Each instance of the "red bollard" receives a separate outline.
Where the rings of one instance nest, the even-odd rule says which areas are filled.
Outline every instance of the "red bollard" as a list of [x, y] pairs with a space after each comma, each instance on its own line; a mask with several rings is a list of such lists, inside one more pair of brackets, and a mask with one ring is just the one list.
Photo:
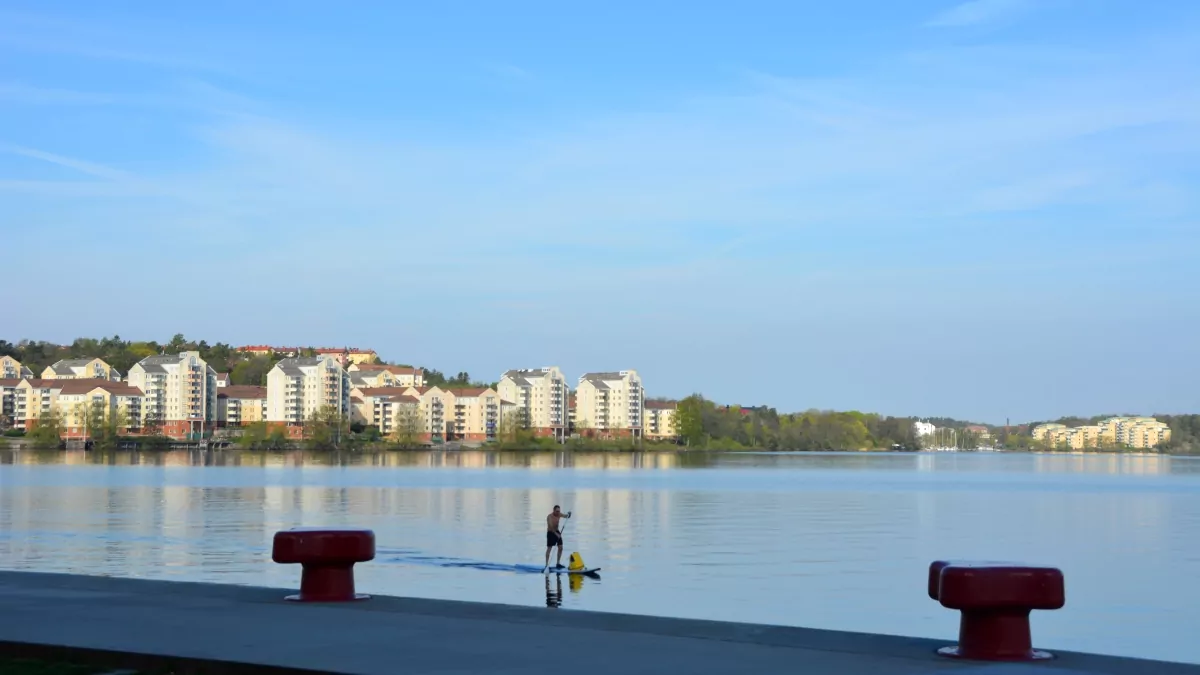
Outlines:
[[356, 594], [353, 573], [353, 564], [372, 560], [375, 555], [375, 539], [373, 531], [358, 529], [295, 528], [278, 532], [274, 536], [272, 558], [278, 564], [302, 564], [301, 586], [299, 595], [286, 596], [287, 600], [306, 602], [342, 602], [367, 599], [368, 595]]
[[946, 607], [961, 611], [959, 645], [938, 649], [940, 655], [964, 659], [994, 661], [1028, 661], [1054, 658], [1047, 652], [1033, 649], [1028, 615], [1033, 609], [1048, 610], [1060, 609], [1065, 603], [1064, 577], [1060, 570], [1052, 567], [994, 562], [964, 562], [934, 561], [929, 568], [929, 595]]

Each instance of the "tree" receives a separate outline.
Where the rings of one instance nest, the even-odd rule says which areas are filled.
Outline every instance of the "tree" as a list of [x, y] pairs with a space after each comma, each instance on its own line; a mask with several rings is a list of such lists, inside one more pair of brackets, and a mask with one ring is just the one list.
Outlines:
[[688, 447], [702, 447], [706, 444], [707, 438], [704, 426], [704, 417], [705, 407], [710, 405], [700, 394], [694, 394], [678, 402], [675, 417], [675, 426], [677, 434]]
[[121, 438], [127, 430], [129, 423], [129, 416], [122, 408], [112, 409], [102, 402], [77, 403], [74, 413], [74, 419], [81, 424], [87, 439], [91, 440], [96, 449], [112, 449], [117, 447]]
[[272, 370], [279, 359], [275, 357], [263, 355], [238, 362], [230, 372], [230, 385], [242, 385], [265, 386], [267, 382], [267, 375]]
[[331, 449], [337, 447], [349, 437], [349, 419], [340, 412], [336, 407], [326, 406], [314, 412], [306, 423], [304, 429], [305, 445], [311, 449]]
[[63, 429], [63, 419], [61, 413], [54, 409], [42, 413], [34, 422], [33, 428], [28, 431], [26, 437], [30, 439], [36, 448], [56, 448], [60, 446]]
[[394, 429], [390, 437], [389, 441], [402, 448], [413, 448], [419, 445], [423, 422], [419, 408], [415, 405], [405, 405], [401, 404], [398, 409], [394, 423]]

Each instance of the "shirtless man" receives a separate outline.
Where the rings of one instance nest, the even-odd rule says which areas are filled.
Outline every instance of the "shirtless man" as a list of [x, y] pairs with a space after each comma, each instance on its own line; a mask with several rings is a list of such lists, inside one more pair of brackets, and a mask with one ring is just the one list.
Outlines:
[[545, 556], [545, 569], [549, 570], [549, 559], [551, 551], [556, 545], [558, 547], [557, 560], [557, 568], [562, 568], [561, 560], [563, 552], [563, 539], [561, 533], [560, 522], [562, 518], [570, 518], [572, 513], [563, 514], [560, 510], [560, 505], [555, 505], [552, 512], [547, 517], [547, 546]]

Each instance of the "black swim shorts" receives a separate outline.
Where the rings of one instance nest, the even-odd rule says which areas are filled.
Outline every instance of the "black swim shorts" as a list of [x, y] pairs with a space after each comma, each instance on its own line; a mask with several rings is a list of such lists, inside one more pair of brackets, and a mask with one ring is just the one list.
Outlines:
[[563, 539], [558, 533], [548, 530], [546, 538], [547, 543], [547, 547], [551, 547], [558, 546], [563, 544]]

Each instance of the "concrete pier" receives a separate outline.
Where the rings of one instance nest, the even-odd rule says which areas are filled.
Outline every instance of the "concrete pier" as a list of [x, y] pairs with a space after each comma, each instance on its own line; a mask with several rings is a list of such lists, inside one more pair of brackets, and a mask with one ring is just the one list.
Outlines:
[[[287, 603], [283, 598], [296, 590], [0, 571], [0, 643], [20, 643], [249, 664], [334, 673], [372, 675], [560, 672], [578, 675], [801, 673], [808, 675], [910, 675], [944, 673], [959, 675], [1084, 675], [1200, 675], [1200, 666], [1054, 651], [1058, 658], [1038, 664], [995, 664], [951, 660], [935, 655], [935, 649], [953, 643], [956, 636], [933, 640], [806, 629], [379, 596], [363, 602], [331, 605]], [[1052, 650], [1056, 646], [1038, 643], [1035, 627], [1035, 646]]]

